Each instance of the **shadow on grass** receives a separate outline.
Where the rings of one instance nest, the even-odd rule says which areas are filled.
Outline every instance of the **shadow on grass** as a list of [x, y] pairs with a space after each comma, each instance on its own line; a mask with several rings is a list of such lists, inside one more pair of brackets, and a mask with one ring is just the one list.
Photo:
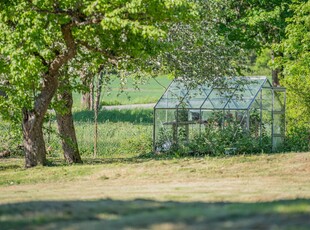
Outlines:
[[0, 171], [4, 171], [12, 169], [19, 169], [22, 167], [20, 165], [16, 164], [8, 164], [6, 165], [0, 165]]
[[[172, 155], [160, 155], [152, 153], [145, 153], [147, 154], [142, 154], [137, 156], [129, 157], [95, 157], [97, 158], [89, 157], [82, 157], [82, 159], [83, 163], [75, 165], [92, 165], [107, 164], [124, 163], [128, 164], [135, 163], [142, 163], [147, 162], [153, 160], [165, 160], [176, 159], [176, 157]], [[68, 165], [63, 158], [55, 157], [49, 157], [48, 159], [47, 157], [47, 162], [46, 166], [51, 167], [64, 166]], [[11, 165], [8, 165], [6, 169], [10, 169]], [[178, 159], [182, 159], [182, 157], [178, 157]], [[5, 168], [2, 169], [5, 170]], [[0, 168], [1, 170], [1, 165]]]
[[[151, 109], [123, 109], [121, 110], [105, 110], [99, 111], [98, 118], [98, 122], [101, 122], [100, 123], [109, 121], [110, 122], [123, 122], [140, 123], [152, 123], [153, 121], [153, 110]], [[81, 122], [93, 122], [94, 120], [94, 112], [92, 111], [84, 110], [86, 111], [81, 111], [73, 113], [74, 121]]]
[[146, 200], [139, 199], [133, 200], [116, 200], [105, 199], [101, 200], [77, 201], [39, 201], [0, 205], [0, 223], [1, 229], [84, 229], [192, 229], [297, 229], [310, 229], [310, 224], [309, 213], [310, 203], [310, 199], [283, 200], [270, 202], [250, 203], [227, 203], [219, 202], [215, 203], [195, 202], [182, 202]]

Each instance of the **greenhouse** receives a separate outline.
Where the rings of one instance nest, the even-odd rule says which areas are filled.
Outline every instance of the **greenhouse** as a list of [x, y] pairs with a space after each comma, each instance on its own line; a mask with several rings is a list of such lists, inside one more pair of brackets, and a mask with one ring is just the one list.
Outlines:
[[[213, 138], [217, 135], [227, 136], [227, 133], [232, 133], [230, 137], [223, 140], [224, 145], [227, 141], [227, 149], [234, 150], [237, 148], [242, 148], [242, 143], [237, 139], [247, 136], [250, 142], [256, 142], [260, 146], [268, 147], [271, 151], [275, 151], [280, 147], [285, 135], [285, 105], [286, 95], [285, 88], [277, 87], [273, 87], [270, 82], [266, 77], [237, 77], [233, 78], [225, 78], [225, 84], [219, 84], [218, 81], [206, 82], [202, 85], [195, 86], [191, 86], [180, 79], [173, 80], [154, 108], [153, 149], [157, 152], [164, 152], [169, 150], [174, 147], [184, 146], [188, 146], [196, 140], [200, 138], [201, 142], [207, 142], [203, 146], [212, 150]], [[239, 146], [234, 146], [234, 143], [239, 143]], [[209, 136], [210, 138], [201, 138]]]

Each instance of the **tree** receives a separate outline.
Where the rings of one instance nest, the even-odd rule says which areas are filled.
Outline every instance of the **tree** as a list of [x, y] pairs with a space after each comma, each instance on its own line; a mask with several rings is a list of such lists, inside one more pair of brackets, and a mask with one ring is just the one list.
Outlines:
[[82, 163], [82, 161], [79, 153], [78, 144], [75, 131], [72, 113], [72, 108], [73, 102], [72, 91], [69, 79], [69, 77], [62, 75], [60, 79], [60, 85], [56, 96], [56, 100], [58, 105], [55, 109], [59, 135], [60, 135], [62, 143], [62, 147], [65, 159], [69, 163]]
[[162, 62], [166, 62], [168, 67], [174, 71], [175, 76], [184, 79], [184, 83], [189, 87], [195, 86], [198, 84], [203, 84], [206, 80], [213, 81], [220, 86], [225, 86], [226, 82], [224, 76], [240, 76], [246, 65], [247, 50], [243, 49], [239, 41], [234, 40], [230, 40], [218, 33], [217, 28], [218, 22], [223, 20], [223, 16], [217, 12], [220, 8], [221, 5], [216, 2], [201, 1], [201, 7], [199, 10], [199, 18], [201, 19], [194, 24], [182, 23], [174, 24], [170, 29], [168, 39], [170, 43], [174, 44], [173, 49], [168, 52], [164, 53], [164, 57]]
[[[295, 14], [287, 20], [288, 24], [286, 28], [286, 36], [279, 45], [274, 48], [283, 53], [283, 57], [276, 58], [276, 65], [285, 66], [283, 71], [284, 77], [282, 83], [287, 89], [287, 116], [289, 120], [289, 129], [300, 126], [304, 126], [310, 129], [310, 51], [310, 1], [305, 2], [300, 0], [291, 5], [291, 9]], [[310, 142], [310, 135], [309, 140]]]
[[[273, 64], [275, 59], [283, 54], [272, 49], [275, 44], [279, 44], [285, 36], [285, 29], [287, 25], [286, 19], [292, 16], [292, 12], [289, 6], [295, 1], [291, 0], [279, 0], [263, 1], [259, 0], [243, 1], [234, 1], [222, 0], [223, 13], [226, 14], [223, 21], [219, 22], [219, 29], [223, 35], [227, 36], [232, 41], [240, 41], [242, 46], [247, 49], [253, 49], [259, 52], [265, 48], [269, 48], [271, 51], [270, 57]], [[280, 85], [279, 76], [282, 70], [282, 66], [272, 69], [272, 75], [273, 83], [276, 87]]]
[[128, 1], [122, 0], [109, 2], [105, 1], [84, 1], [62, 0], [49, 1], [45, 0], [9, 0], [0, 2], [1, 11], [0, 22], [0, 45], [1, 55], [8, 58], [7, 65], [9, 69], [7, 75], [11, 88], [8, 92], [8, 100], [0, 104], [1, 108], [15, 107], [14, 120], [22, 122], [26, 164], [26, 168], [46, 163], [46, 151], [42, 128], [45, 114], [58, 87], [60, 70], [72, 60], [76, 55], [80, 46], [95, 48], [102, 54], [103, 63], [113, 59], [118, 61], [120, 69], [129, 57], [154, 55], [159, 47], [160, 39], [164, 36], [170, 22], [184, 20], [190, 16], [192, 5], [186, 0], [136, 0]]

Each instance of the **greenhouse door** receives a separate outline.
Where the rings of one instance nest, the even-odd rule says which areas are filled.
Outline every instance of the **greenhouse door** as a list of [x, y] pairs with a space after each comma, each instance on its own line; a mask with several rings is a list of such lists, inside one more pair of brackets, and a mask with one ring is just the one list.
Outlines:
[[272, 123], [272, 150], [275, 151], [281, 146], [284, 140], [285, 136], [285, 109], [286, 93], [284, 88], [273, 88], [273, 98]]

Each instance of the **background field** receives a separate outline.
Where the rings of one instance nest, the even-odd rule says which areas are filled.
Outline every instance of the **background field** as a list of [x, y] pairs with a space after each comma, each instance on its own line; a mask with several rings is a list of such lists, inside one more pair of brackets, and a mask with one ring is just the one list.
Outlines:
[[[136, 87], [135, 80], [128, 78], [124, 86], [121, 85], [121, 81], [117, 78], [113, 78], [108, 86], [103, 89], [102, 93], [103, 93], [101, 101], [101, 105], [115, 105], [138, 104], [155, 103], [161, 96], [165, 90], [172, 80], [165, 76], [160, 76], [155, 79], [151, 78], [148, 80], [139, 84], [139, 88]], [[74, 109], [80, 110], [81, 95], [75, 92], [74, 97]]]

